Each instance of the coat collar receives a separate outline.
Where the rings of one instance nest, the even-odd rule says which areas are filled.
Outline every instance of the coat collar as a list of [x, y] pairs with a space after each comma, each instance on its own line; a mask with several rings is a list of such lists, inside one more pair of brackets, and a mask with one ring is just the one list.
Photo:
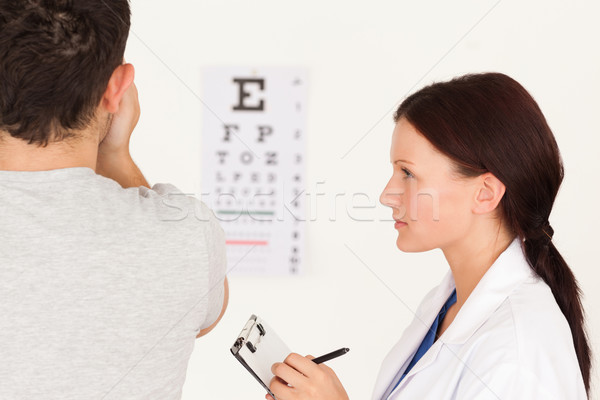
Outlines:
[[[535, 273], [529, 265], [521, 247], [521, 240], [516, 238], [502, 254], [496, 260], [481, 279], [460, 310], [452, 323], [439, 339], [444, 344], [464, 344], [489, 318], [514, 290], [519, 285], [532, 278], [536, 279]], [[452, 278], [453, 290], [455, 286]]]
[[[424, 369], [434, 361], [443, 344], [464, 344], [491, 315], [518, 285], [535, 276], [526, 259], [521, 247], [521, 240], [516, 238], [503, 253], [499, 256], [479, 282], [451, 324], [440, 338], [436, 341], [432, 347], [411, 370], [394, 392], [400, 389], [409, 379], [413, 375]], [[429, 293], [415, 314], [415, 318], [383, 362], [376, 384], [372, 399], [380, 399], [385, 395], [389, 395], [386, 390], [398, 372], [404, 371], [416, 351], [441, 308], [455, 288], [455, 282], [452, 274], [449, 270], [441, 283]]]

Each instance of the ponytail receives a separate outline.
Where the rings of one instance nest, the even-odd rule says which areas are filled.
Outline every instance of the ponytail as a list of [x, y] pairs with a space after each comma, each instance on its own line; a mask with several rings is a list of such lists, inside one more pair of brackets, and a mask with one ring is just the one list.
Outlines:
[[539, 234], [525, 240], [523, 246], [526, 257], [533, 271], [549, 286], [560, 309], [564, 315], [569, 325], [572, 334], [574, 346], [585, 385], [585, 390], [589, 393], [590, 384], [591, 352], [584, 326], [584, 312], [581, 301], [581, 292], [576, 279], [571, 270], [552, 242], [553, 230], [548, 223], [539, 230]]

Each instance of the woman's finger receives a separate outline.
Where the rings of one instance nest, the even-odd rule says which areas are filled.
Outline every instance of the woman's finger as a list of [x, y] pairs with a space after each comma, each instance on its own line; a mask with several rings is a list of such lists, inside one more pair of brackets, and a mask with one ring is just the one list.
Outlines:
[[284, 362], [302, 374], [310, 378], [318, 374], [319, 370], [318, 365], [313, 362], [307, 358], [295, 353], [291, 353], [285, 360]]
[[306, 376], [296, 370], [287, 364], [283, 363], [274, 363], [271, 369], [273, 374], [289, 384], [294, 387], [297, 387], [305, 383], [307, 379]]
[[289, 387], [286, 382], [284, 382], [280, 377], [275, 376], [271, 381], [269, 386], [269, 390], [276, 396], [278, 400], [291, 400], [291, 393], [293, 388]]

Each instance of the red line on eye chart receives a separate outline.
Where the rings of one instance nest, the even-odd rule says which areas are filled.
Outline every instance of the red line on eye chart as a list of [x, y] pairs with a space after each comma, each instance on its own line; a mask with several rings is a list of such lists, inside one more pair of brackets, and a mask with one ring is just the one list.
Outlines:
[[262, 241], [242, 240], [227, 240], [225, 245], [255, 245], [264, 246], [268, 245], [268, 241]]

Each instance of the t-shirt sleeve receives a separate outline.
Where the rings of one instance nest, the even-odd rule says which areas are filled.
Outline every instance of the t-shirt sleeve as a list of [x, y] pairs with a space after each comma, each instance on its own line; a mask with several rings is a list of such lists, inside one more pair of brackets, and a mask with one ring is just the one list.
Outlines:
[[149, 197], [150, 193], [155, 192], [161, 196], [167, 196], [171, 194], [178, 195], [186, 195], [175, 186], [169, 183], [156, 183], [150, 188], [143, 186], [138, 187], [139, 194], [143, 197]]
[[206, 242], [210, 267], [208, 277], [208, 307], [206, 319], [199, 329], [205, 329], [214, 323], [220, 314], [224, 303], [224, 281], [227, 272], [226, 270], [227, 264], [225, 246], [225, 237], [224, 232], [212, 210], [211, 210], [203, 203], [199, 202], [201, 211], [207, 218], [208, 223], [205, 224], [207, 232], [203, 235]]
[[168, 183], [155, 183], [151, 189], [144, 186], [138, 187], [139, 193], [142, 197], [150, 197], [158, 195], [162, 198], [162, 204], [159, 211], [162, 220], [186, 220], [195, 226], [190, 228], [195, 232], [194, 236], [203, 242], [208, 262], [207, 285], [203, 288], [198, 288], [205, 293], [207, 309], [205, 318], [199, 329], [205, 329], [214, 323], [220, 314], [224, 301], [224, 282], [227, 265], [224, 232], [212, 210], [204, 203], [190, 194], [184, 193], [175, 186]]

